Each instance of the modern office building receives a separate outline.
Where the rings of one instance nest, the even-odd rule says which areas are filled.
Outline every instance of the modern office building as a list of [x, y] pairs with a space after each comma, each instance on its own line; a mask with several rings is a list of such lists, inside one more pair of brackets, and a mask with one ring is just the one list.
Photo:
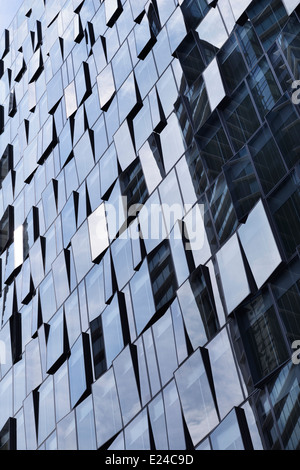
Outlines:
[[0, 39], [0, 256], [1, 260], [0, 337], [0, 448], [14, 450], [139, 450], [300, 449], [300, 342], [300, 164], [300, 2], [296, 0], [26, 0]]

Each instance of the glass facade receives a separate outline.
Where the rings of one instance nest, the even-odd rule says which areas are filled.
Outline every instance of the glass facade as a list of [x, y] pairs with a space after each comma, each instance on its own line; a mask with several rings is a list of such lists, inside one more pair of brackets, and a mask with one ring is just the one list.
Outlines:
[[80, 0], [26, 0], [0, 39], [0, 450], [300, 450], [299, 354], [294, 351], [300, 342], [300, 110], [299, 105], [300, 9], [298, 0]]

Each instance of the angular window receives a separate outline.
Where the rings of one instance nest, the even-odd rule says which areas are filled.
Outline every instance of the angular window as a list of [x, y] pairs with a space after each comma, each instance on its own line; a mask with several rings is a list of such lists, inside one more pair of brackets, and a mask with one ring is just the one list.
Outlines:
[[77, 226], [76, 221], [77, 223], [78, 200], [79, 196], [77, 192], [73, 191], [71, 195], [61, 213], [62, 223], [63, 240], [64, 248], [67, 248], [70, 243], [72, 236], [75, 234]]
[[107, 150], [104, 154], [100, 160], [99, 164], [100, 168], [100, 178], [101, 194], [101, 198], [105, 200], [107, 199], [107, 194], [112, 186], [115, 182], [118, 177], [118, 163], [116, 151], [114, 143]]
[[[221, 122], [217, 114], [215, 112], [197, 133], [195, 138], [199, 148], [201, 157], [206, 165], [211, 180], [215, 179], [221, 171], [224, 163], [232, 157], [233, 153]], [[201, 171], [199, 177], [201, 176], [200, 183], [202, 180], [201, 186], [206, 184], [205, 174], [202, 176], [203, 172], [201, 169], [201, 164], [197, 162]], [[196, 153], [196, 149], [192, 151]]]
[[71, 354], [68, 362], [70, 382], [70, 391], [71, 407], [73, 408], [85, 398], [90, 391], [90, 385], [92, 380], [92, 376], [90, 352], [89, 338], [87, 334], [83, 333], [75, 343], [71, 349]]
[[80, 67], [78, 72], [75, 78], [75, 84], [76, 90], [77, 102], [79, 106], [83, 103], [92, 92], [91, 80], [90, 75], [89, 66], [87, 62], [83, 62]]
[[57, 425], [57, 446], [58, 450], [67, 450], [65, 451], [77, 450], [76, 424], [75, 419], [75, 411], [73, 411], [61, 420]]
[[274, 77], [268, 64], [267, 60], [264, 57], [250, 74], [248, 81], [251, 90], [262, 119], [263, 119], [268, 112], [274, 107], [279, 98], [280, 98], [281, 94], [277, 85]]
[[220, 271], [220, 275], [223, 287], [228, 314], [229, 314], [250, 294], [250, 290], [247, 276], [237, 236], [235, 234], [222, 248], [216, 255]]
[[54, 284], [58, 308], [66, 299], [70, 293], [70, 252], [67, 250], [63, 250], [57, 257], [52, 266]]
[[279, 151], [268, 127], [265, 124], [250, 142], [249, 145], [250, 152], [253, 158], [254, 164], [259, 177], [260, 182], [266, 194], [270, 192], [273, 188], [282, 178], [287, 173]]
[[281, 0], [263, 0], [263, 1], [252, 4], [247, 11], [247, 13], [254, 26], [254, 27], [264, 46], [265, 50], [268, 50], [275, 40], [279, 32], [282, 28], [287, 19], [287, 13], [285, 9]]
[[[176, 8], [174, 12], [168, 21], [166, 26], [167, 28], [170, 44], [172, 55], [186, 35], [187, 33], [186, 26], [184, 20], [184, 16], [183, 16], [181, 8]], [[160, 23], [163, 23], [162, 19]]]
[[55, 402], [55, 410], [56, 422], [58, 422], [67, 415], [70, 411], [70, 397], [69, 384], [68, 363], [64, 362], [54, 375], [54, 380]]
[[104, 290], [104, 282], [103, 263], [98, 264], [94, 265], [93, 269], [89, 272], [85, 279], [86, 288], [87, 292], [87, 299], [89, 316], [90, 322], [94, 319], [103, 311], [105, 307]]
[[295, 251], [300, 242], [300, 215], [299, 211], [300, 203], [300, 182], [296, 172], [293, 172], [279, 187], [272, 195], [269, 199], [269, 205], [286, 252], [287, 256], [290, 257]]
[[300, 310], [300, 262], [296, 257], [296, 260], [291, 263], [288, 268], [279, 275], [278, 279], [272, 283], [272, 287], [278, 308], [280, 316], [284, 323], [288, 340], [291, 344], [300, 338], [300, 331], [298, 318]]
[[222, 48], [218, 54], [218, 60], [220, 65], [220, 69], [226, 86], [230, 94], [233, 92], [245, 77], [247, 74], [247, 68], [243, 59], [243, 56], [240, 49], [237, 41], [234, 34], [226, 43]]
[[170, 450], [186, 450], [186, 445], [185, 432], [184, 427], [182, 413], [180, 402], [176, 385], [174, 380], [163, 389], [163, 394], [165, 409], [166, 423], [168, 436], [169, 446]]
[[170, 309], [165, 315], [154, 324], [152, 328], [155, 346], [157, 354], [161, 380], [163, 387], [173, 376], [173, 372], [177, 369], [178, 365], [176, 355], [175, 339], [174, 336], [172, 319]]
[[213, 450], [253, 450], [253, 446], [251, 440], [244, 411], [240, 408], [234, 408], [231, 412], [219, 425], [213, 432], [210, 436]]
[[92, 131], [86, 131], [83, 136], [74, 149], [74, 153], [77, 170], [78, 174], [79, 182], [81, 184], [93, 168], [95, 163], [94, 159], [94, 155], [92, 142], [93, 136]]
[[123, 10], [123, 8], [122, 4], [120, 0], [111, 0], [110, 2], [106, 2], [105, 5], [106, 22], [107, 26], [112, 27], [117, 20], [119, 16], [120, 16]]
[[225, 27], [222, 17], [218, 8], [211, 8], [199, 25], [196, 30], [199, 35], [200, 39], [205, 43], [209, 43], [214, 48], [220, 49], [228, 39], [228, 33]]
[[267, 376], [286, 360], [291, 356], [287, 350], [285, 342], [270, 295], [268, 291], [265, 291], [237, 311], [237, 319], [247, 358], [254, 383], [258, 382]]
[[260, 192], [258, 183], [252, 162], [246, 149], [242, 149], [236, 157], [224, 165], [223, 169], [228, 187], [233, 203], [236, 214], [239, 221], [243, 221], [243, 219], [250, 211], [254, 206], [260, 197]]
[[154, 441], [156, 446], [156, 448], [160, 448], [162, 450], [168, 450], [168, 443], [166, 426], [165, 417], [164, 405], [163, 404], [162, 394], [159, 394], [149, 405], [148, 410], [149, 408], [149, 415], [152, 429], [154, 437]]
[[246, 61], [251, 70], [263, 53], [263, 50], [260, 44], [254, 29], [251, 24], [252, 23], [247, 22], [242, 26], [237, 26], [236, 33], [238, 38]]
[[105, 213], [105, 205], [101, 204], [88, 218], [88, 225], [89, 231], [92, 260], [94, 262], [100, 258], [109, 246], [109, 242], [107, 224]]
[[[207, 91], [203, 77], [201, 76], [190, 86], [186, 93], [188, 99], [189, 109], [188, 109], [191, 116], [195, 131], [195, 132], [202, 127], [210, 116], [211, 112], [211, 108], [209, 102]], [[182, 131], [184, 135], [187, 146], [191, 143], [191, 139], [189, 134], [191, 134], [191, 130], [189, 128], [187, 132], [187, 119], [183, 113], [181, 116], [180, 123], [182, 123]], [[179, 116], [179, 108], [177, 111], [178, 118]]]
[[277, 104], [267, 116], [267, 120], [276, 141], [281, 151], [288, 168], [292, 168], [299, 160], [299, 143], [300, 121], [299, 117], [296, 112], [294, 107], [289, 98], [285, 95]]
[[89, 240], [88, 224], [86, 221], [78, 230], [71, 240], [75, 266], [78, 282], [80, 282], [87, 273], [92, 267], [92, 261], [90, 245], [87, 241]]
[[11, 169], [12, 171], [13, 169], [13, 146], [10, 144], [8, 144], [0, 160], [0, 188], [2, 185], [3, 181]]
[[45, 219], [46, 229], [48, 229], [54, 221], [57, 216], [57, 203], [58, 187], [58, 183], [56, 179], [52, 179], [44, 191], [42, 195], [43, 206], [43, 210]]
[[115, 270], [118, 289], [121, 290], [128, 282], [134, 274], [133, 261], [132, 244], [131, 246], [130, 232], [126, 231], [124, 234], [124, 238], [120, 237], [115, 240], [111, 247], [112, 258]]
[[[120, 407], [117, 392], [116, 384], [114, 376], [113, 369], [108, 371], [99, 379], [93, 384], [92, 389], [94, 404], [97, 441], [98, 448], [101, 448], [105, 443], [119, 432], [122, 427], [122, 421]], [[102, 423], [106, 423], [105, 427]]]
[[132, 137], [127, 120], [125, 120], [118, 130], [114, 136], [114, 140], [118, 158], [122, 171], [125, 171], [128, 167], [136, 158], [136, 154]]
[[226, 240], [227, 240], [237, 227], [238, 223], [236, 215], [232, 201], [230, 192], [223, 174], [218, 178], [208, 192], [207, 195], [214, 223], [216, 232], [219, 238], [221, 244]]
[[61, 71], [59, 70], [48, 83], [47, 86], [48, 108], [48, 112], [52, 114], [53, 114], [57, 106], [63, 95], [63, 87], [62, 80]]
[[94, 411], [92, 397], [90, 396], [83, 402], [77, 406], [76, 411], [76, 418], [78, 442], [78, 450], [96, 450], [96, 439], [95, 430]]
[[103, 111], [107, 111], [114, 97], [115, 93], [115, 86], [112, 67], [110, 63], [98, 76], [97, 78], [98, 90], [100, 102], [100, 106]]
[[56, 371], [67, 358], [68, 348], [68, 340], [67, 335], [66, 324], [63, 309], [60, 309], [50, 321], [49, 324], [50, 327], [48, 335], [47, 344], [47, 371], [50, 375], [56, 372]]
[[181, 7], [184, 17], [186, 25], [188, 29], [195, 29], [207, 13], [209, 9], [208, 2], [204, 0], [184, 0], [181, 5]]
[[129, 346], [123, 350], [121, 354], [114, 360], [113, 367], [115, 375], [118, 392], [124, 425], [125, 425], [139, 412], [141, 407], [140, 402], [135, 373], [135, 368], [133, 362], [131, 347]]
[[239, 228], [238, 233], [241, 243], [249, 264], [258, 288], [260, 289], [262, 286], [280, 264], [282, 259], [265, 211], [262, 201], [260, 201], [249, 215], [246, 223]]
[[143, 61], [147, 55], [150, 51], [156, 41], [156, 38], [150, 26], [148, 17], [145, 13], [140, 23], [136, 26], [134, 30], [137, 53], [137, 57]]
[[238, 405], [243, 402], [244, 398], [240, 383], [240, 379], [236, 370], [235, 361], [226, 329], [225, 327], [209, 344], [207, 348], [209, 352], [209, 356], [215, 391], [220, 415], [221, 419], [223, 419], [233, 407]]
[[155, 306], [152, 291], [149, 275], [148, 266], [146, 260], [145, 260], [137, 273], [135, 274], [130, 283], [130, 287], [132, 296], [132, 300], [137, 331], [139, 335], [146, 326], [154, 314], [155, 312]]
[[150, 277], [152, 285], [154, 300], [157, 311], [168, 305], [170, 301], [174, 298], [177, 287], [177, 282], [175, 274], [173, 261], [169, 243], [166, 239], [148, 258], [148, 262]]
[[16, 430], [16, 419], [12, 418], [9, 418], [9, 419], [0, 432], [0, 450], [16, 450], [17, 439]]
[[167, 174], [170, 170], [183, 154], [185, 151], [185, 145], [181, 129], [179, 125], [178, 119], [174, 113], [172, 113], [168, 120], [168, 124], [162, 132], [161, 135], [161, 142], [163, 158], [164, 167]]
[[125, 41], [123, 45], [122, 45], [117, 53], [114, 57], [112, 61], [112, 66], [114, 74], [116, 89], [119, 89], [132, 70], [132, 63], [127, 41]]
[[122, 173], [120, 177], [121, 187], [122, 194], [127, 198], [127, 206], [129, 209], [133, 206], [137, 204], [144, 204], [148, 197], [148, 193], [143, 172], [141, 164], [138, 158], [126, 169], [126, 171]]
[[213, 59], [206, 69], [203, 73], [204, 82], [206, 88], [211, 111], [214, 111], [216, 108], [226, 96], [225, 90], [218, 63], [216, 59]]
[[124, 433], [125, 435], [125, 444], [126, 450], [147, 450], [151, 449], [150, 444], [149, 428], [147, 410], [143, 410], [125, 429]]
[[235, 150], [239, 151], [247, 141], [254, 133], [258, 128], [260, 124], [259, 120], [249, 94], [244, 83], [234, 94], [231, 102], [224, 111], [224, 115], [229, 133], [231, 137]]
[[205, 331], [207, 339], [211, 339], [215, 335], [219, 328], [218, 318], [216, 313], [216, 309], [212, 287], [208, 268], [204, 266], [200, 266], [191, 276], [190, 280], [190, 284], [192, 289], [193, 295], [198, 307], [200, 315]]
[[54, 287], [53, 276], [51, 271], [46, 278], [45, 277], [39, 287], [40, 299], [42, 313], [43, 323], [47, 323], [55, 313], [57, 307]]
[[213, 398], [200, 352], [198, 349], [178, 370], [175, 374], [175, 378], [183, 410], [184, 417], [194, 445], [195, 445], [207, 435], [218, 423], [218, 418]]
[[38, 426], [38, 445], [40, 445], [51, 433], [55, 428], [55, 417], [54, 398], [53, 377], [48, 377], [38, 390], [39, 400]]
[[64, 93], [66, 109], [66, 116], [68, 120], [76, 111], [78, 107], [77, 99], [76, 94], [75, 81], [73, 81], [65, 88]]
[[125, 118], [133, 119], [142, 106], [141, 99], [138, 87], [134, 73], [131, 73], [119, 90], [118, 95], [117, 94], [119, 112], [120, 122], [122, 123]]

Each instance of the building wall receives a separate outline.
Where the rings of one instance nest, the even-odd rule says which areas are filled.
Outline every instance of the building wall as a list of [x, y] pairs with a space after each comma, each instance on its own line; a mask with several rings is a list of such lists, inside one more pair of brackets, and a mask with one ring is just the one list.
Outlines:
[[4, 449], [109, 449], [113, 450], [248, 449], [299, 449], [299, 367], [295, 341], [299, 340], [300, 239], [299, 94], [300, 21], [298, 0], [210, 1], [202, 0], [66, 0], [25, 0], [10, 27], [3, 34], [0, 45], [0, 209], [1, 289], [0, 446]]

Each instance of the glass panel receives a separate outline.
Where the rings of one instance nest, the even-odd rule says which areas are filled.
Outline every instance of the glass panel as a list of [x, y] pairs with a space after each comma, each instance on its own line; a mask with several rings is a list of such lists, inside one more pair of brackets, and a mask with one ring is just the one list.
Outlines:
[[89, 390], [91, 377], [91, 371], [89, 351], [89, 340], [87, 334], [83, 333], [80, 337], [75, 343], [71, 349], [71, 354], [68, 363], [69, 368], [70, 386], [70, 390], [71, 406], [73, 409]]
[[76, 428], [75, 417], [75, 411], [73, 411], [57, 424], [57, 432], [58, 450], [62, 450], [66, 451], [77, 450]]
[[268, 127], [265, 124], [262, 128], [250, 142], [249, 147], [260, 182], [265, 192], [268, 193], [281, 179], [286, 174], [286, 170], [279, 151]]
[[185, 450], [186, 448], [185, 433], [183, 425], [183, 420], [180, 402], [175, 382], [173, 379], [168, 386], [164, 388], [163, 393], [164, 402], [165, 406], [165, 412], [167, 429], [169, 445], [169, 450]]
[[237, 317], [246, 354], [254, 382], [258, 382], [273, 371], [289, 357], [284, 340], [269, 292], [264, 292], [239, 310]]
[[215, 450], [245, 450], [245, 449], [237, 416], [237, 412], [243, 411], [239, 409], [234, 409], [222, 422], [211, 435], [212, 449]]
[[245, 225], [241, 226], [238, 232], [240, 239], [258, 288], [261, 288], [262, 286], [282, 261], [279, 251], [270, 226], [262, 201], [260, 201], [250, 214]]
[[88, 225], [89, 231], [92, 261], [95, 262], [103, 253], [108, 247], [109, 243], [107, 225], [105, 214], [105, 207], [102, 203], [88, 218]]
[[300, 201], [300, 183], [299, 178], [296, 173], [292, 173], [290, 177], [286, 179], [269, 200], [269, 204], [278, 230], [288, 257], [292, 255], [295, 251], [300, 242], [300, 217], [299, 213]]
[[66, 361], [58, 370], [54, 375], [55, 404], [56, 422], [58, 422], [70, 412], [70, 399], [69, 382], [68, 365]]
[[126, 450], [150, 450], [150, 441], [148, 425], [148, 418], [146, 408], [125, 428], [125, 444]]
[[93, 407], [92, 396], [90, 396], [76, 408], [76, 422], [77, 426], [78, 446], [78, 450], [96, 450], [96, 437], [95, 432], [94, 411]]
[[89, 238], [88, 225], [86, 221], [78, 230], [71, 240], [72, 247], [76, 271], [78, 282], [80, 282], [92, 266], [91, 252], [89, 243], [86, 242]]
[[130, 347], [127, 347], [115, 360], [113, 364], [120, 403], [123, 419], [125, 425], [139, 412], [141, 407], [140, 402], [132, 359]]
[[226, 43], [223, 47], [218, 54], [218, 59], [220, 64], [220, 68], [224, 81], [229, 93], [232, 93], [241, 82], [247, 73], [247, 69], [239, 46], [237, 40], [234, 35], [226, 42]]
[[164, 407], [162, 396], [160, 393], [149, 405], [149, 413], [152, 430], [154, 436], [155, 448], [161, 450], [168, 450], [168, 444], [166, 426]]
[[55, 427], [55, 420], [54, 401], [53, 378], [49, 377], [41, 386], [38, 391], [39, 397], [39, 407], [38, 434], [38, 446], [51, 434]]
[[[113, 370], [112, 369], [108, 371], [99, 379], [93, 384], [92, 389], [94, 404], [97, 441], [97, 446], [99, 448], [120, 431], [122, 427], [122, 422], [119, 402]], [[102, 426], [104, 422], [106, 426]]]
[[300, 284], [300, 262], [296, 257], [296, 260], [289, 265], [272, 285], [272, 290], [273, 290], [280, 315], [284, 323], [288, 340], [291, 344], [295, 341], [300, 339], [300, 333], [298, 317], [300, 310], [300, 298], [299, 294]]
[[259, 120], [249, 94], [245, 85], [243, 84], [234, 94], [231, 102], [227, 107], [224, 112], [225, 117], [229, 133], [231, 137], [235, 150], [239, 151], [247, 141], [254, 133], [260, 125]]
[[250, 294], [250, 290], [246, 273], [242, 256], [239, 245], [238, 239], [235, 234], [223, 247], [216, 255], [219, 267], [221, 280], [222, 282], [228, 314], [229, 314]]
[[254, 98], [262, 119], [263, 119], [268, 112], [274, 107], [279, 98], [280, 98], [281, 94], [275, 80], [267, 61], [264, 57], [250, 74], [248, 80], [252, 94]]
[[218, 423], [218, 418], [210, 388], [201, 355], [198, 349], [178, 370], [175, 374], [175, 378], [183, 410], [184, 417], [194, 445], [195, 445], [207, 435]]
[[173, 327], [170, 310], [168, 310], [166, 314], [152, 326], [154, 341], [155, 345], [162, 384], [164, 386], [173, 376], [174, 371], [178, 368], [176, 354], [175, 341], [174, 336]]
[[276, 141], [281, 151], [288, 168], [292, 168], [299, 160], [299, 144], [300, 120], [290, 100], [287, 96], [284, 96], [267, 116], [267, 120]]
[[223, 419], [232, 408], [241, 404], [244, 398], [242, 392], [239, 378], [237, 372], [234, 358], [226, 328], [224, 328], [207, 346], [209, 353], [210, 362], [212, 371], [214, 385], [221, 419]]
[[155, 308], [149, 275], [148, 266], [146, 260], [145, 260], [137, 273], [135, 274], [130, 283], [134, 313], [136, 324], [138, 334], [140, 334], [152, 317], [155, 312]]

